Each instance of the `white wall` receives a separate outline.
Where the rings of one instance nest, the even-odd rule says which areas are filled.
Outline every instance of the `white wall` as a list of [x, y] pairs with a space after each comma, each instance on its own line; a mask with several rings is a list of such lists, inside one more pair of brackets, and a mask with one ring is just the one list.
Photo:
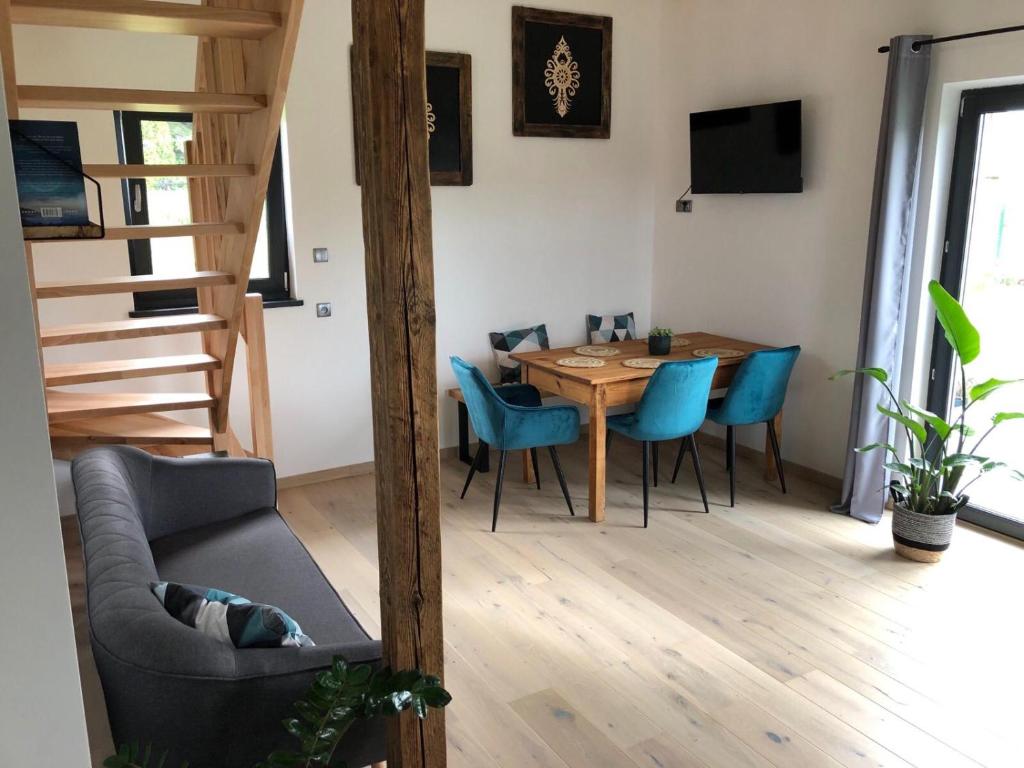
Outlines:
[[[492, 368], [487, 333], [546, 321], [554, 345], [583, 342], [585, 313], [633, 310], [641, 330], [649, 324], [653, 236], [653, 116], [659, 98], [652, 30], [657, 28], [661, 0], [564, 0], [558, 8], [609, 14], [615, 18], [612, 139], [608, 141], [514, 138], [511, 132], [511, 0], [429, 0], [427, 42], [432, 50], [468, 52], [473, 56], [475, 182], [470, 188], [433, 188], [439, 383], [442, 389], [455, 384], [447, 360], [452, 353]], [[349, 3], [338, 0], [307, 0], [286, 110], [292, 201], [296, 291], [307, 306], [266, 312], [273, 413], [279, 473], [283, 476], [369, 461], [372, 457], [368, 348], [359, 189], [354, 182], [348, 54], [351, 37]], [[20, 80], [27, 83], [189, 89], [193, 79], [194, 43], [189, 39], [93, 31], [20, 28], [15, 31]], [[71, 274], [119, 274], [128, 268], [124, 244], [41, 247], [39, 275], [44, 280]], [[45, 323], [121, 318], [131, 307], [131, 297], [48, 301], [41, 312]], [[81, 112], [69, 116], [79, 121], [86, 161], [116, 162], [111, 114]], [[202, 389], [198, 376], [184, 376], [161, 382], [130, 382], [121, 388]], [[440, 403], [442, 446], [455, 444], [454, 405], [445, 398]], [[235, 389], [232, 411], [237, 432], [249, 432], [244, 384]], [[145, 343], [146, 350], [188, 351], [195, 341], [181, 338]], [[122, 217], [117, 183], [105, 186], [111, 224]], [[331, 263], [314, 266], [310, 251], [321, 245], [331, 249]], [[333, 319], [315, 319], [314, 303], [333, 301]], [[66, 360], [98, 352], [82, 347], [58, 351]], [[120, 341], [121, 354], [131, 355], [143, 345]]]
[[[686, 0], [670, 7], [662, 36], [662, 91], [671, 95], [658, 118], [659, 175], [657, 184], [653, 321], [676, 328], [699, 328], [773, 344], [800, 344], [804, 347], [787, 401], [785, 435], [787, 458], [835, 476], [842, 474], [850, 403], [850, 382], [829, 383], [829, 374], [856, 361], [869, 212], [886, 61], [875, 49], [895, 34], [917, 33], [947, 34], [1020, 22], [1019, 3], [997, 2], [981, 4], [959, 0], [857, 0], [791, 0], [764, 4], [755, 0]], [[673, 201], [689, 184], [688, 114], [693, 111], [796, 98], [804, 99], [805, 193], [797, 195], [696, 196], [693, 214], [674, 214]], [[925, 157], [930, 179], [943, 82], [1024, 72], [1020, 36], [999, 39], [946, 46], [936, 50]], [[762, 444], [763, 430], [750, 429], [739, 438], [752, 445]], [[912, 278], [919, 284], [926, 280], [920, 265]], [[930, 183], [921, 198], [929, 200]]]
[[[0, 652], [0, 766], [87, 766], [89, 762], [83, 706], [78, 674], [68, 590], [35, 335], [9, 140], [0, 141], [0, 240], [4, 255], [4, 278], [0, 283], [0, 393], [0, 487], [3, 493], [0, 522], [0, 614], [6, 623]], [[6, 122], [7, 113], [0, 98], [0, 120]]]

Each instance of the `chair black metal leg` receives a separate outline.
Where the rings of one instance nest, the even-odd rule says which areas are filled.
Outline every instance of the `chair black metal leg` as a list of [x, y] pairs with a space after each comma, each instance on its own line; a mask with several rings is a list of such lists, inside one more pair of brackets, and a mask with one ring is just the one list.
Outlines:
[[473, 461], [470, 465], [470, 469], [463, 489], [461, 494], [460, 499], [464, 499], [473, 478], [476, 472], [483, 453], [488, 450], [486, 444], [481, 443], [478, 448], [477, 453]]
[[787, 493], [783, 466], [781, 456], [780, 448], [777, 435], [773, 421], [769, 420], [766, 424], [774, 456], [781, 487], [783, 494]]
[[736, 448], [735, 429], [732, 425], [727, 428], [727, 465], [729, 473], [730, 493], [730, 507], [735, 507], [736, 481]]
[[500, 451], [498, 472], [496, 481], [492, 525], [492, 532], [496, 531], [497, 522], [500, 505], [502, 491], [502, 487], [507, 456], [507, 451]]
[[563, 472], [560, 463], [555, 446], [549, 446], [549, 450], [554, 468], [566, 502], [568, 506], [571, 515], [575, 516], [574, 510]]
[[457, 404], [458, 420], [458, 454], [461, 461], [468, 464], [472, 467], [475, 465], [475, 457], [471, 457], [469, 449], [469, 423], [468, 410], [464, 402], [459, 401]]
[[681, 441], [679, 450], [675, 464], [675, 466], [672, 477], [672, 484], [676, 483], [680, 468], [689, 443], [687, 439], [683, 438]]
[[705, 513], [710, 513], [700, 458], [696, 440], [693, 434], [688, 439], [692, 454], [693, 465], [702, 499]]
[[537, 489], [541, 490], [541, 484], [539, 470], [537, 448], [531, 448], [530, 450], [536, 485]]
[[652, 446], [653, 468], [653, 483], [654, 487], [658, 487], [659, 473], [659, 444], [657, 441], [653, 441], [651, 445]]
[[643, 527], [647, 529], [648, 525], [649, 489], [649, 460], [650, 446], [649, 442], [645, 441], [642, 444], [643, 464], [642, 475], [643, 497]]

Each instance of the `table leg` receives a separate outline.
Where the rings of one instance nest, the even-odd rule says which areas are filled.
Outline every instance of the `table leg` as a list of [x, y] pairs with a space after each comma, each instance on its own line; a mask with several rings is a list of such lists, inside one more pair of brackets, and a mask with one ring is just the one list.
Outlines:
[[[528, 449], [522, 451], [522, 475], [524, 484], [528, 485], [532, 485], [535, 481], [530, 451]], [[530, 372], [530, 366], [526, 365], [521, 365], [521, 381], [525, 384], [529, 384]]]
[[[765, 470], [764, 477], [766, 481], [771, 482], [777, 480], [778, 474], [770, 439], [766, 429], [765, 446]], [[780, 447], [782, 442], [782, 429], [783, 415], [781, 410], [776, 416], [774, 420], [775, 430], [779, 441]]]
[[605, 518], [606, 462], [606, 403], [607, 399], [605, 386], [594, 386], [589, 409], [589, 516], [591, 521], [596, 523], [603, 522]]

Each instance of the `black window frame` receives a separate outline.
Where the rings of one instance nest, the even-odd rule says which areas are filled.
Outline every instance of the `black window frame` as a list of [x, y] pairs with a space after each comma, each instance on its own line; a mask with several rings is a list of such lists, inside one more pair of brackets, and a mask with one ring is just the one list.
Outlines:
[[[291, 294], [290, 255], [285, 197], [282, 143], [279, 135], [271, 170], [266, 198], [267, 233], [269, 277], [249, 280], [248, 292], [262, 294], [265, 306], [297, 305]], [[115, 111], [114, 115], [119, 163], [125, 164], [143, 164], [141, 125], [142, 121], [192, 122], [192, 114], [137, 111]], [[134, 293], [135, 311], [130, 314], [137, 317], [198, 311], [195, 289]], [[131, 225], [149, 224], [146, 180], [137, 178], [122, 179], [122, 195], [126, 222]], [[153, 274], [150, 239], [128, 240], [130, 272], [133, 276]], [[138, 190], [142, 209], [136, 213], [132, 204], [132, 189]]]
[[[939, 281], [958, 301], [962, 298], [966, 264], [966, 251], [969, 240], [984, 115], [993, 113], [1024, 110], [1024, 84], [966, 90], [962, 92], [949, 191], [945, 236]], [[927, 404], [928, 411], [945, 415], [950, 410], [955, 379], [953, 367], [953, 350], [937, 321], [934, 325]], [[1017, 539], [1024, 540], [1024, 523], [998, 514], [994, 511], [970, 504], [958, 513], [961, 519]]]

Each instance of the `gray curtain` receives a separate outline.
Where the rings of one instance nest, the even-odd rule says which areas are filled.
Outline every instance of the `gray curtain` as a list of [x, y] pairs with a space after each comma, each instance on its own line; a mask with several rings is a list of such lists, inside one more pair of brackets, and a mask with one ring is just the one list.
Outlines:
[[[931, 36], [898, 36], [891, 40], [876, 167], [870, 223], [857, 367], [881, 367], [890, 373], [893, 390], [898, 392], [905, 328], [907, 293], [915, 220], [925, 102], [930, 69], [931, 45], [914, 52], [912, 44]], [[883, 451], [855, 454], [854, 448], [877, 442], [891, 442], [892, 428], [888, 420], [877, 412], [876, 405], [886, 400], [885, 389], [871, 378], [857, 377], [854, 389], [842, 499], [832, 510], [875, 524], [884, 514], [886, 474]]]

